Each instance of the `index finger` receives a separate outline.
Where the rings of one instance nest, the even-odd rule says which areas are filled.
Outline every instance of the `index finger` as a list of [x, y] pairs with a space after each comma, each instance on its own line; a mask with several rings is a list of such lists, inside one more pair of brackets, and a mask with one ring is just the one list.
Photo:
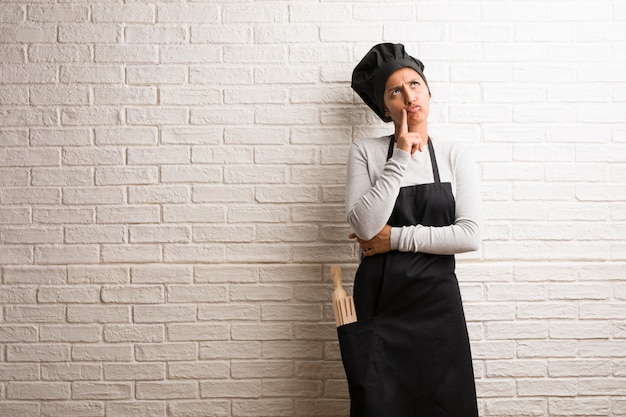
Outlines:
[[400, 127], [400, 134], [408, 133], [409, 129], [408, 124], [408, 118], [406, 109], [402, 109], [402, 115]]

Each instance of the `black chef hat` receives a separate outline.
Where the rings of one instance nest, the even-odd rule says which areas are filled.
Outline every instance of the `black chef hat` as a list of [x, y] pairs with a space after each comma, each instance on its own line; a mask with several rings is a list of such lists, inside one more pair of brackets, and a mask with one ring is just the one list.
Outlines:
[[386, 82], [389, 76], [398, 69], [405, 67], [409, 67], [418, 72], [428, 87], [426, 79], [423, 73], [424, 65], [421, 61], [407, 54], [402, 44], [382, 43], [373, 47], [364, 57], [355, 68], [352, 75], [352, 81], [351, 86], [363, 100], [383, 121], [389, 122], [393, 119], [385, 115], [383, 95]]

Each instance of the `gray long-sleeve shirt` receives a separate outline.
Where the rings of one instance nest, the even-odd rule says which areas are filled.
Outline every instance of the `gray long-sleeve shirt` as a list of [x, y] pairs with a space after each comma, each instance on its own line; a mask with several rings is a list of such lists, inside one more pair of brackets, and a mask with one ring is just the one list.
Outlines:
[[[390, 137], [362, 139], [353, 144], [349, 152], [346, 197], [346, 208], [348, 222], [359, 237], [366, 240], [371, 239], [383, 229], [391, 214], [401, 187], [434, 182], [428, 149], [425, 145], [422, 152], [416, 151], [413, 156], [395, 146], [391, 159], [386, 160]], [[451, 183], [456, 202], [455, 220], [451, 226], [437, 227], [418, 225], [391, 228], [391, 249], [406, 252], [418, 252], [434, 254], [454, 254], [477, 250], [480, 246], [483, 222], [482, 203], [480, 197], [478, 175], [475, 163], [467, 147], [451, 142], [432, 140], [440, 175], [441, 181]]]

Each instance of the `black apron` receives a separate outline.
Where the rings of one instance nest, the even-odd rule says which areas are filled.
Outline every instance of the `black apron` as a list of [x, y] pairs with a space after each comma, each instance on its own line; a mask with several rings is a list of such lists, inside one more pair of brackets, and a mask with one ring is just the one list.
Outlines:
[[[478, 417], [475, 385], [469, 341], [455, 268], [455, 255], [437, 255], [392, 251], [364, 258], [356, 273], [353, 292], [358, 321], [337, 328], [342, 358], [347, 377], [351, 401], [350, 417]], [[388, 223], [392, 228], [409, 225], [448, 226], [454, 222], [455, 202], [450, 183], [441, 183], [431, 139], [427, 142], [435, 182], [401, 188]], [[395, 142], [391, 136], [387, 159], [392, 155]]]

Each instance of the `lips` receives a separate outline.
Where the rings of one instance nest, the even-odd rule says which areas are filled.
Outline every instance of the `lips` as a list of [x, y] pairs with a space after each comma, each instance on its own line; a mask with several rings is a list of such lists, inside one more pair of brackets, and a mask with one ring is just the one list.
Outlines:
[[414, 113], [418, 112], [421, 108], [420, 106], [414, 106], [412, 107], [408, 109], [407, 108], [407, 113]]

